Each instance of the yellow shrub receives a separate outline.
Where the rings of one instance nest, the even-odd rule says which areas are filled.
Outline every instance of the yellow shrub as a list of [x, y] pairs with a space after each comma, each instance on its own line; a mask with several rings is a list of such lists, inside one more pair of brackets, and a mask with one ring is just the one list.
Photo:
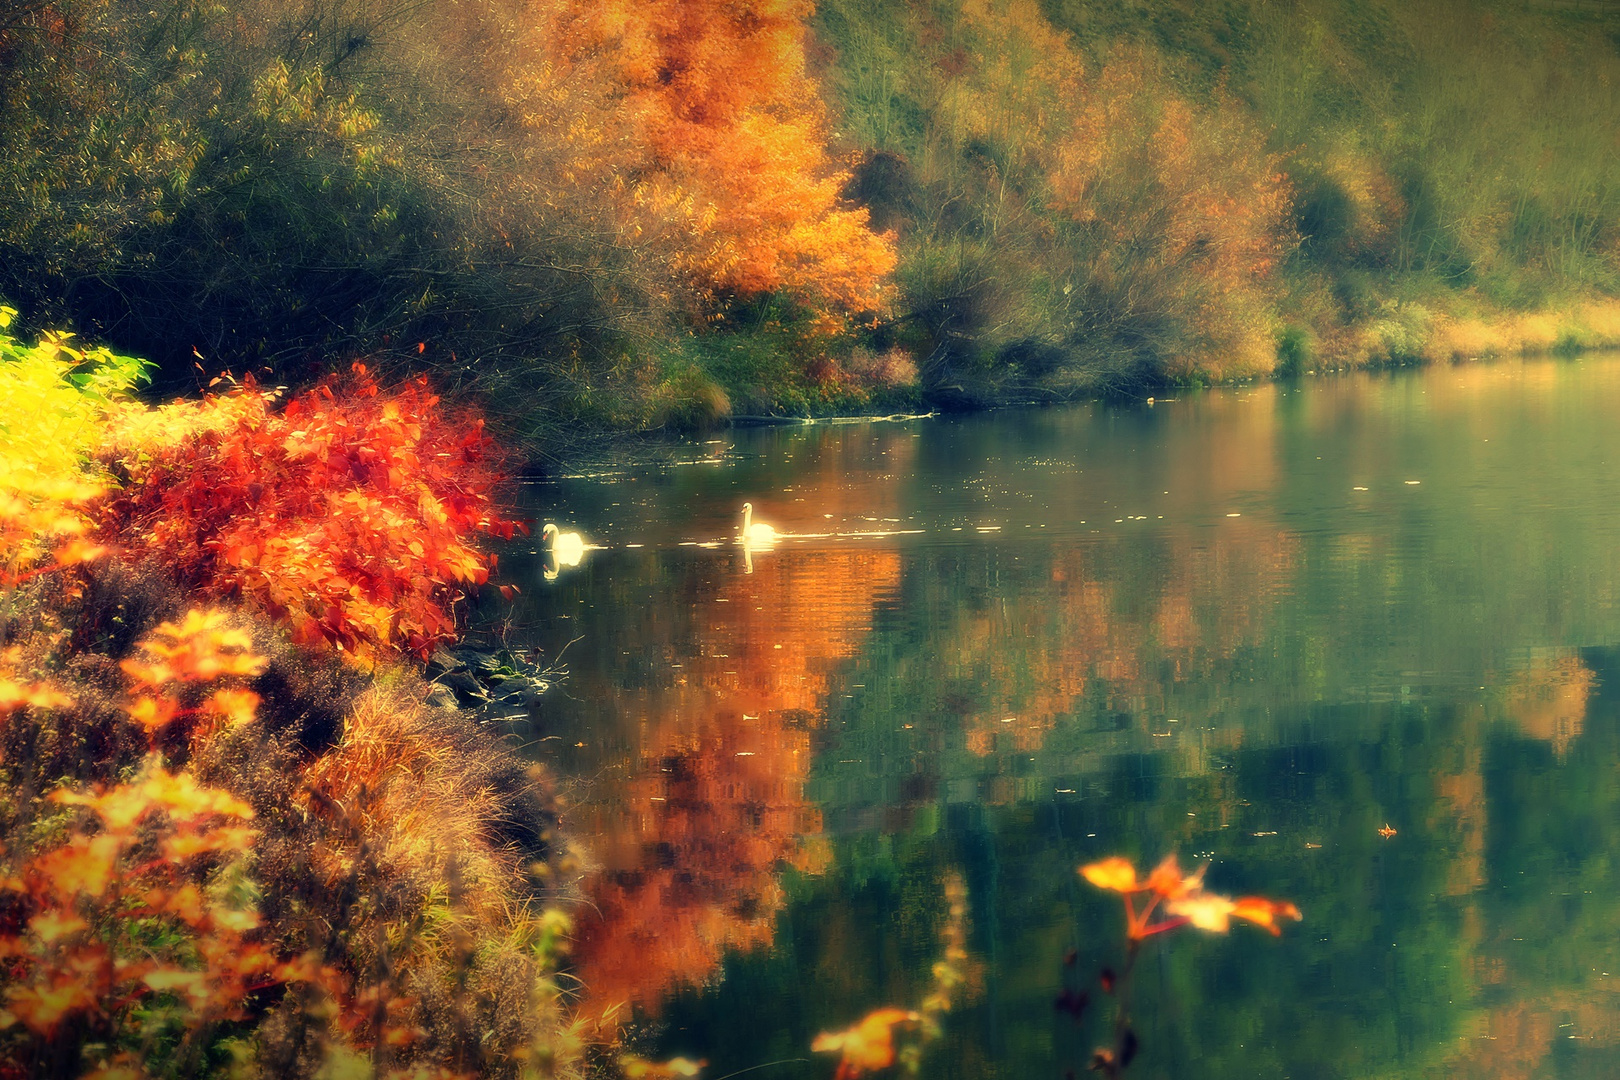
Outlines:
[[[7, 333], [16, 311], [0, 306], [0, 586], [14, 585], [58, 543], [80, 535], [88, 528], [79, 508], [104, 490], [104, 480], [88, 457], [103, 430], [107, 405], [142, 376], [144, 362], [115, 355], [103, 348], [81, 349], [72, 344], [72, 334], [46, 332], [36, 344], [26, 346]], [[55, 547], [58, 563], [76, 562], [92, 556], [95, 550], [76, 542]]]

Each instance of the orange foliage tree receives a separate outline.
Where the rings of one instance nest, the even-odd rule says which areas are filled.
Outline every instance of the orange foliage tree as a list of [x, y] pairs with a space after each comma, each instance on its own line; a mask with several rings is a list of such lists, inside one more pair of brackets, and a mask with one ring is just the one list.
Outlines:
[[896, 261], [890, 240], [871, 232], [866, 211], [840, 207], [839, 193], [848, 176], [827, 153], [824, 111], [817, 86], [805, 68], [805, 23], [814, 6], [807, 0], [660, 0], [653, 2], [560, 0], [562, 15], [555, 24], [566, 66], [579, 77], [618, 88], [617, 106], [635, 131], [631, 156], [616, 165], [625, 179], [624, 204], [641, 227], [676, 235], [676, 263], [702, 287], [715, 295], [744, 297], [784, 290], [816, 303], [858, 312], [876, 310], [884, 304], [884, 282]]
[[124, 483], [104, 506], [103, 536], [156, 557], [204, 594], [240, 597], [289, 624], [296, 639], [367, 653], [397, 645], [422, 655], [454, 633], [453, 605], [465, 591], [486, 581], [496, 556], [478, 551], [469, 538], [478, 531], [510, 536], [515, 525], [497, 517], [490, 501], [498, 473], [481, 419], [448, 415], [420, 378], [386, 395], [361, 364], [348, 382], [322, 384], [275, 409], [275, 394], [246, 384], [223, 395], [148, 411], [132, 407], [119, 412], [102, 455]]

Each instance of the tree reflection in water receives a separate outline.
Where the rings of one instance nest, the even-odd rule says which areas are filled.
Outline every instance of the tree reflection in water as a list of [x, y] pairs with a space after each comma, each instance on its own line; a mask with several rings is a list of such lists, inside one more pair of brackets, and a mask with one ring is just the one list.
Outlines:
[[682, 675], [641, 695], [604, 694], [605, 699], [640, 716], [634, 757], [611, 793], [595, 792], [591, 828], [603, 867], [586, 885], [592, 908], [583, 913], [577, 972], [593, 1014], [621, 1021], [629, 1004], [651, 1013], [672, 988], [712, 978], [726, 952], [770, 944], [782, 897], [776, 875], [788, 863], [811, 869], [823, 847], [803, 841], [821, 832], [819, 813], [803, 798], [813, 731], [821, 722], [830, 673], [855, 650], [869, 628], [872, 607], [898, 584], [899, 556], [891, 551], [808, 551], [791, 560], [762, 560], [755, 574], [735, 578], [694, 605], [693, 625], [713, 628], [686, 643], [661, 643], [680, 650]]

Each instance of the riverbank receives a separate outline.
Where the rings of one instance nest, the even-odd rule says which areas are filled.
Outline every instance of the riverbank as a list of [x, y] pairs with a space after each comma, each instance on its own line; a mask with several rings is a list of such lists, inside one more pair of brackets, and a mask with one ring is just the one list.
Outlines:
[[269, 0], [238, 20], [187, 0], [41, 0], [0, 35], [0, 258], [0, 289], [31, 332], [62, 325], [156, 363], [164, 392], [196, 391], [226, 371], [299, 388], [361, 357], [394, 379], [427, 372], [443, 391], [476, 400], [507, 437], [554, 449], [586, 432], [702, 429], [730, 417], [908, 412], [1119, 395], [1301, 371], [1612, 345], [1620, 272], [1620, 162], [1610, 150], [1620, 99], [1620, 51], [1606, 21], [1571, 8], [1464, 0], [1302, 0], [1293, 10], [1251, 0], [1210, 7], [945, 0], [933, 6], [831, 0], [763, 15], [669, 3], [621, 26], [579, 0], [542, 0], [521, 13], [484, 1], [447, 8], [339, 3], [305, 34], [298, 0]]
[[[719, 428], [824, 423], [899, 421], [937, 413], [1149, 396], [1188, 387], [1229, 385], [1327, 372], [1386, 369], [1434, 364], [1462, 364], [1514, 357], [1567, 356], [1620, 349], [1620, 300], [1593, 298], [1553, 310], [1518, 312], [1492, 309], [1477, 302], [1440, 307], [1432, 296], [1429, 303], [1387, 301], [1379, 306], [1379, 317], [1351, 326], [1315, 331], [1302, 321], [1281, 332], [1274, 363], [1255, 370], [1231, 367], [1220, 374], [1192, 368], [1180, 380], [1126, 381], [1102, 372], [1066, 371], [1045, 379], [996, 379], [993, 373], [928, 390], [916, 382], [867, 389], [841, 373], [817, 393], [799, 381], [786, 398], [776, 398], [762, 372], [778, 374], [790, 365], [785, 356], [767, 365], [685, 369], [683, 391], [692, 397], [684, 404], [672, 396], [660, 423], [632, 426], [541, 438], [531, 446], [542, 468], [565, 468], [569, 460], [596, 459], [616, 443], [655, 433], [680, 437]], [[732, 401], [746, 402], [746, 411], [732, 411]], [[914, 377], [916, 364], [905, 369]]]

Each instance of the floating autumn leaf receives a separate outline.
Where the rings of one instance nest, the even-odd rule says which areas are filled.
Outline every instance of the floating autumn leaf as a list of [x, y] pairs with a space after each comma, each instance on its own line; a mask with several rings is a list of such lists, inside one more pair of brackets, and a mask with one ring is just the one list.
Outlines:
[[1274, 936], [1280, 935], [1281, 930], [1275, 921], [1280, 918], [1287, 918], [1297, 921], [1302, 920], [1302, 914], [1297, 906], [1288, 901], [1273, 901], [1259, 897], [1240, 897], [1234, 903], [1232, 915], [1268, 928]]
[[893, 1037], [895, 1025], [920, 1020], [919, 1013], [895, 1008], [881, 1008], [871, 1013], [854, 1026], [842, 1032], [820, 1033], [811, 1045], [812, 1052], [839, 1052], [842, 1056], [835, 1080], [851, 1080], [866, 1073], [886, 1068], [894, 1064], [896, 1053]]

